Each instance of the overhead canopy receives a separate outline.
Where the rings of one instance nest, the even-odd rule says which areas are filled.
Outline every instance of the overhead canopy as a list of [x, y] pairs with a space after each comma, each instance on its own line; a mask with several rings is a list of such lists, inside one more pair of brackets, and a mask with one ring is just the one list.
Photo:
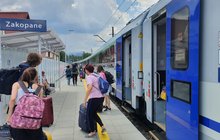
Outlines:
[[13, 48], [18, 48], [32, 50], [37, 50], [39, 47], [39, 42], [41, 46], [41, 48], [40, 46], [42, 52], [46, 51], [59, 52], [65, 49], [65, 46], [61, 40], [53, 31], [50, 30], [46, 32], [18, 32], [7, 34], [5, 34], [1, 36], [2, 44], [3, 45], [6, 47]]

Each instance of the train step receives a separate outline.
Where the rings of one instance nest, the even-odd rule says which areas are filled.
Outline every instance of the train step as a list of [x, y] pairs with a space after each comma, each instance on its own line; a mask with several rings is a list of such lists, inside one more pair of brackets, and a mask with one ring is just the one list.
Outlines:
[[135, 111], [129, 107], [125, 105], [123, 105], [121, 106], [123, 110], [124, 110], [128, 113], [130, 114], [135, 113]]
[[149, 131], [149, 133], [152, 137], [154, 140], [166, 140], [166, 136], [164, 132], [159, 132], [155, 130], [151, 130], [153, 131]]

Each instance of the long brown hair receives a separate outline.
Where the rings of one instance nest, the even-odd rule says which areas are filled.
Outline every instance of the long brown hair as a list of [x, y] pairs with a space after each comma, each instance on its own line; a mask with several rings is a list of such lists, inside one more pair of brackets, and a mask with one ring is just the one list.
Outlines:
[[26, 69], [23, 73], [20, 79], [22, 81], [24, 81], [28, 83], [28, 84], [32, 83], [37, 75], [37, 71], [34, 67], [30, 67]]

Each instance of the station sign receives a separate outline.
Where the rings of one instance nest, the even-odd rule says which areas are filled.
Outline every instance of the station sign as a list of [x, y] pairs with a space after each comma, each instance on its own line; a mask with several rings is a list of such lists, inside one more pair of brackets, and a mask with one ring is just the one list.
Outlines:
[[23, 19], [6, 18], [0, 18], [0, 30], [5, 30], [18, 31], [22, 31], [39, 32], [46, 32], [47, 30], [46, 20], [39, 20]]

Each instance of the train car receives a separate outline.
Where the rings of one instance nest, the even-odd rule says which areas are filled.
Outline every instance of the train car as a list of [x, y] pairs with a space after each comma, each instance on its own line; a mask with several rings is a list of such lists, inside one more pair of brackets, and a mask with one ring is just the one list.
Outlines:
[[220, 19], [218, 18], [220, 1], [214, 0], [160, 0], [128, 24], [114, 37], [104, 45], [104, 48], [108, 48], [112, 45], [114, 49], [114, 68], [116, 80], [115, 91], [114, 95], [123, 102], [130, 104], [133, 109], [140, 111], [146, 115], [146, 119], [159, 127], [166, 132], [167, 139], [172, 140], [181, 140], [185, 139], [196, 140], [215, 140], [220, 139], [220, 112], [218, 109], [220, 94], [219, 95], [220, 87]]
[[116, 54], [116, 97], [122, 101], [122, 102], [130, 105], [137, 113], [141, 114], [145, 114], [145, 107], [144, 109], [145, 103], [143, 89], [143, 65], [142, 61], [143, 57], [142, 51], [143, 52], [143, 44], [142, 24], [147, 15], [149, 11], [150, 10], [146, 10], [136, 18], [129, 22], [125, 28], [120, 31], [120, 35], [116, 40], [115, 50]]
[[[220, 139], [220, 113], [217, 108], [220, 95], [218, 94], [219, 90], [220, 64], [219, 57], [220, 59], [220, 47], [219, 43], [220, 33], [220, 20], [217, 16], [219, 12], [218, 8], [220, 1], [214, 0], [205, 1], [195, 0], [182, 1], [178, 0], [161, 0], [156, 5], [152, 6], [147, 18], [145, 20], [143, 24], [143, 54], [144, 52], [143, 63], [145, 100], [147, 105], [146, 116], [148, 120], [157, 125], [165, 131], [167, 139], [175, 140], [188, 139], [197, 140], [195, 139], [210, 140], [215, 140]], [[161, 93], [166, 91], [166, 98], [161, 99]]]

